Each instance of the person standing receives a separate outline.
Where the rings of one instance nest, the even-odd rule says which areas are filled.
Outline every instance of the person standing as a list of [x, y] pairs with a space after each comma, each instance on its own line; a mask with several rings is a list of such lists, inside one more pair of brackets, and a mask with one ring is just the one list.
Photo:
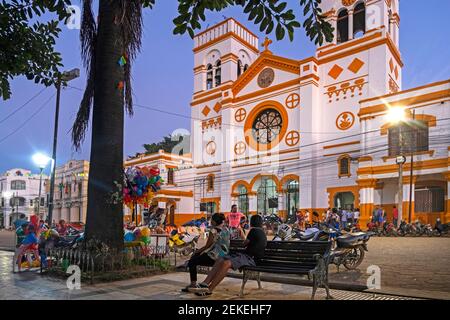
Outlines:
[[394, 204], [393, 209], [393, 223], [395, 227], [397, 227], [398, 221], [398, 216], [399, 212], [396, 206]]
[[344, 229], [346, 228], [348, 215], [347, 210], [343, 210], [342, 212], [341, 219], [341, 228]]
[[360, 215], [360, 211], [359, 208], [357, 208], [354, 213], [354, 220], [355, 224], [357, 224], [359, 220]]
[[236, 204], [233, 204], [231, 208], [231, 212], [227, 214], [227, 223], [230, 229], [231, 235], [231, 239], [238, 239], [242, 237], [243, 229], [242, 231], [241, 224], [241, 220], [246, 217], [243, 213], [239, 212], [238, 213], [238, 208]]

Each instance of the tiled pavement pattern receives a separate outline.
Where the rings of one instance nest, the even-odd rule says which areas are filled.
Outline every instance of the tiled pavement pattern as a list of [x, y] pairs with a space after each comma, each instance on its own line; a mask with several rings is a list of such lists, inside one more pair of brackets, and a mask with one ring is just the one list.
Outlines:
[[[0, 251], [0, 300], [11, 299], [41, 299], [70, 300], [112, 300], [123, 299], [138, 300], [142, 299], [163, 300], [211, 299], [218, 300], [240, 300], [238, 295], [241, 283], [240, 279], [227, 278], [217, 289], [213, 296], [207, 297], [200, 297], [190, 294], [181, 293], [180, 289], [188, 283], [188, 274], [183, 272], [172, 273], [150, 277], [92, 285], [82, 285], [81, 290], [68, 291], [64, 280], [39, 275], [36, 271], [26, 271], [14, 274], [11, 272], [12, 264], [12, 253]], [[309, 300], [311, 293], [310, 287], [263, 282], [263, 289], [258, 291], [256, 281], [249, 281], [246, 287], [245, 300], [257, 300], [261, 299], [272, 300]], [[360, 293], [332, 290], [331, 294], [336, 299], [359, 300], [402, 300], [407, 298], [395, 296], [377, 295], [366, 293]], [[325, 299], [325, 293], [323, 289], [318, 289], [316, 299]]]

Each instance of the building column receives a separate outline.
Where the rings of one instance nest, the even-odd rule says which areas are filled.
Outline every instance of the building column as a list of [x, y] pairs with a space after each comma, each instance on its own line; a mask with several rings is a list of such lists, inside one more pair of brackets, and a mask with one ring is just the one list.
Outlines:
[[375, 189], [377, 181], [376, 179], [366, 179], [362, 180], [358, 180], [357, 182], [360, 189], [359, 193], [360, 199], [360, 215], [359, 224], [362, 229], [366, 228], [367, 223], [371, 220], [371, 216], [374, 208], [375, 193]]
[[353, 12], [355, 11], [351, 10], [348, 12], [348, 16], [349, 20], [348, 18], [349, 23], [348, 28], [349, 28], [348, 33], [349, 31], [349, 41], [353, 39]]
[[287, 202], [285, 196], [286, 198], [286, 192], [284, 192], [281, 190], [279, 190], [278, 193], [278, 216], [284, 220], [287, 218], [287, 211], [286, 204]]
[[257, 193], [255, 192], [249, 192], [248, 196], [249, 206], [249, 214], [254, 215], [252, 214], [257, 214]]
[[411, 204], [412, 210], [411, 217], [411, 221], [412, 223], [415, 219], [414, 209], [415, 193], [415, 185], [417, 178], [417, 176], [413, 176], [412, 179], [412, 188], [410, 188], [410, 184], [411, 180], [410, 176], [404, 176], [403, 179], [403, 210], [402, 214], [404, 216], [402, 217], [405, 221], [409, 222], [409, 210], [410, 202], [409, 204], [410, 198], [410, 191], [412, 191], [412, 200]]

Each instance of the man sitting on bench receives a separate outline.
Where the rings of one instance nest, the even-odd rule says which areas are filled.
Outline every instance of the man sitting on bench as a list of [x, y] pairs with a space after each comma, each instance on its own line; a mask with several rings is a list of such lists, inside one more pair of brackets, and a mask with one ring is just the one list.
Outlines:
[[237, 270], [247, 266], [255, 266], [258, 260], [259, 259], [263, 258], [266, 245], [267, 245], [267, 238], [262, 228], [263, 226], [263, 218], [259, 215], [253, 215], [250, 220], [250, 230], [246, 240], [244, 242], [245, 251], [232, 253], [216, 261], [212, 269], [205, 280], [201, 283], [191, 292], [195, 292], [199, 296], [211, 295], [214, 289], [225, 277], [229, 269]]

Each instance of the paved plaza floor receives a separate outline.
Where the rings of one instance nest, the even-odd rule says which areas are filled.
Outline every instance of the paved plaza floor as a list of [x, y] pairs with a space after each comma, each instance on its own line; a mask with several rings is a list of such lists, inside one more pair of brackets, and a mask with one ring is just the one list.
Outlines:
[[[82, 285], [81, 290], [68, 290], [65, 280], [53, 278], [40, 274], [36, 271], [27, 271], [13, 274], [11, 270], [13, 253], [0, 251], [0, 300], [204, 300], [309, 300], [311, 296], [311, 287], [265, 282], [261, 283], [263, 288], [258, 291], [256, 281], [249, 281], [246, 287], [246, 293], [243, 299], [238, 296], [241, 284], [241, 279], [226, 278], [218, 287], [212, 296], [201, 297], [188, 293], [183, 293], [179, 290], [188, 283], [189, 277], [187, 272], [177, 272], [154, 276], [92, 285]], [[339, 290], [330, 290], [333, 298], [339, 300], [405, 300], [411, 298], [367, 293], [358, 293]], [[325, 300], [325, 289], [319, 289], [316, 296], [317, 300]]]
[[[450, 300], [450, 238], [407, 237], [403, 238], [381, 238], [375, 237], [370, 239], [368, 245], [369, 249], [362, 265], [356, 271], [349, 271], [342, 267], [339, 273], [334, 265], [330, 265], [330, 283], [333, 288], [347, 290], [361, 290], [365, 288], [369, 275], [366, 270], [371, 266], [379, 266], [381, 273], [381, 290], [375, 292], [404, 296], [441, 299]], [[4, 295], [14, 295], [16, 289], [12, 288], [5, 290], [3, 285], [6, 281], [8, 285], [14, 287], [14, 285], [27, 287], [27, 283], [32, 283], [36, 290], [31, 290], [29, 294], [40, 294], [38, 280], [42, 281], [42, 277], [27, 273], [11, 276], [11, 263], [5, 262], [12, 258], [11, 254], [2, 251], [1, 256], [0, 272], [1, 276], [0, 299], [5, 299]], [[179, 294], [176, 289], [188, 281], [188, 273], [177, 273], [167, 276], [167, 280], [176, 281], [168, 292], [163, 296]], [[284, 276], [278, 280], [276, 275], [270, 275], [270, 281], [281, 282], [286, 284], [270, 284], [264, 287], [269, 288], [283, 288], [291, 283], [290, 279], [294, 279], [296, 284], [304, 284], [295, 277]], [[226, 295], [230, 292], [239, 293], [240, 279], [227, 278], [225, 283], [229, 283], [218, 291]], [[0, 231], [0, 249], [12, 243], [11, 232]], [[306, 299], [310, 295], [303, 290], [311, 290], [309, 286], [300, 287], [296, 285], [293, 289], [298, 296], [302, 291]], [[52, 290], [54, 281], [44, 277], [45, 281], [40, 286], [49, 286], [49, 290]], [[257, 298], [261, 294], [265, 296], [271, 294], [266, 290], [254, 293]], [[145, 283], [150, 280], [144, 277], [140, 280], [128, 280]], [[152, 281], [161, 281], [166, 275], [155, 277]], [[248, 286], [251, 291], [255, 284], [251, 281]], [[184, 263], [179, 258], [177, 264]], [[193, 298], [191, 295], [186, 298]], [[180, 296], [181, 300], [185, 296]]]

